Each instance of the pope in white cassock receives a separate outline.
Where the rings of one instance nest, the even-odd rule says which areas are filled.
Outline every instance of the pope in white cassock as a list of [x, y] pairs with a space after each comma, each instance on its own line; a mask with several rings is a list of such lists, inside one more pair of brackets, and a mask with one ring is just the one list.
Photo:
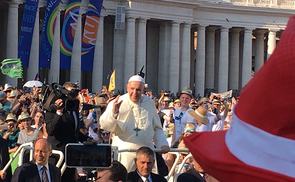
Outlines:
[[[169, 146], [163, 131], [160, 120], [155, 107], [154, 101], [147, 96], [143, 95], [144, 85], [144, 79], [138, 75], [134, 75], [128, 80], [127, 87], [127, 93], [121, 96], [117, 96], [114, 100], [109, 103], [106, 110], [100, 118], [100, 124], [102, 129], [112, 132], [113, 136], [112, 145], [117, 146], [119, 150], [128, 149], [137, 149], [143, 146], [147, 146], [147, 147], [160, 149], [164, 153], [169, 151]], [[135, 170], [134, 158], [137, 156], [132, 152], [123, 152], [119, 158], [121, 163], [126, 167], [128, 172]]]

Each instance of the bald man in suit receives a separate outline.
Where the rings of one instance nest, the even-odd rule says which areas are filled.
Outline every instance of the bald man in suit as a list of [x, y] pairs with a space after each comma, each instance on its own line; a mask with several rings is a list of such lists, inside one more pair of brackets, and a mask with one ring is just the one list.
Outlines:
[[18, 167], [13, 175], [11, 182], [60, 182], [61, 180], [61, 174], [60, 169], [53, 165], [48, 163], [49, 156], [51, 155], [52, 151], [51, 146], [47, 141], [46, 139], [41, 138], [36, 141], [34, 145], [34, 161], [32, 162], [26, 163]]

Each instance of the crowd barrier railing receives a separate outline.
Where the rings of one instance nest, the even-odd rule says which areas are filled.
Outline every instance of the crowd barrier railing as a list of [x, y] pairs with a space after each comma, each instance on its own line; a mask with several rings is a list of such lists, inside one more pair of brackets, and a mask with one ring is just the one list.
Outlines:
[[[24, 154], [26, 150], [29, 150], [30, 152], [30, 156], [29, 160], [32, 161], [33, 159], [33, 144], [34, 143], [30, 142], [28, 143], [27, 143], [20, 145], [16, 151], [10, 159], [2, 170], [5, 172], [7, 171], [7, 170], [11, 165], [14, 160], [19, 156], [18, 166], [22, 165], [23, 163]], [[52, 150], [52, 154], [54, 154], [59, 156], [58, 160], [56, 164], [56, 167], [60, 168], [64, 159], [64, 155], [62, 151], [54, 150]]]
[[[176, 175], [180, 173], [186, 161], [192, 156], [187, 148], [180, 148], [182, 149], [176, 148], [170, 148], [169, 152], [168, 153], [176, 155], [176, 157], [171, 169], [166, 177], [167, 181], [171, 180]], [[31, 141], [30, 143], [26, 143], [19, 146], [19, 147], [12, 157], [10, 159], [3, 169], [5, 172], [9, 168], [11, 164], [16, 158], [19, 154], [19, 157], [18, 166], [22, 165], [25, 151], [28, 150], [30, 151], [30, 161], [33, 160], [33, 144]], [[56, 150], [52, 150], [52, 153], [59, 156], [59, 158], [55, 166], [61, 169], [61, 174], [63, 174], [66, 168], [66, 163], [62, 161], [64, 161], [64, 153], [61, 151]], [[134, 149], [124, 149], [120, 150], [117, 150], [118, 154], [114, 156], [117, 156], [115, 160], [119, 160], [120, 162], [121, 153], [128, 152], [132, 152], [134, 153], [138, 150]], [[180, 153], [187, 153], [188, 155], [181, 162], [181, 157]], [[157, 152], [161, 152], [161, 150], [159, 149], [155, 149], [152, 151]], [[157, 164], [156, 166], [155, 170], [158, 170]], [[177, 164], [178, 168], [176, 170]], [[156, 156], [155, 159], [156, 161]]]

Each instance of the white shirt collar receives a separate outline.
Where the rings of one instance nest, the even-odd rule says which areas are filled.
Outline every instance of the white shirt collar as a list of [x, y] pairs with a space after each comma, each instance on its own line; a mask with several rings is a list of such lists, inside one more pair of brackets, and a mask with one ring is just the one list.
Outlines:
[[48, 169], [46, 170], [49, 170], [49, 166], [48, 163], [44, 165], [39, 165], [39, 164], [36, 163], [38, 170], [39, 171], [41, 171], [41, 168], [44, 166]]
[[47, 169], [47, 174], [49, 182], [51, 182], [50, 172], [48, 163], [44, 165], [38, 165], [40, 164], [35, 163], [37, 166], [38, 172], [41, 179], [42, 173], [42, 171], [41, 170], [43, 166], [45, 166]]
[[[137, 174], [139, 175], [143, 182], [144, 181], [145, 182], [147, 178], [143, 176], [136, 170]], [[149, 182], [152, 182], [152, 179], [150, 174], [148, 177]]]

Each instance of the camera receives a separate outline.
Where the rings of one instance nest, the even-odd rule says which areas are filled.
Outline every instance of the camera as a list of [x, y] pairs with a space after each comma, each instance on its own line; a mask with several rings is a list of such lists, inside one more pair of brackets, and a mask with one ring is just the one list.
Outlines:
[[70, 143], [66, 145], [65, 152], [65, 158], [66, 166], [72, 168], [80, 167], [85, 168], [107, 168], [111, 167], [113, 160], [117, 160], [118, 156], [118, 148], [110, 145], [111, 144], [88, 144], [74, 143]]
[[43, 109], [50, 111], [52, 111], [58, 109], [54, 107], [54, 102], [58, 99], [62, 99], [64, 103], [64, 106], [67, 111], [76, 110], [79, 105], [78, 101], [76, 101], [74, 100], [78, 94], [79, 93], [79, 89], [73, 89], [69, 91], [62, 86], [56, 83], [53, 83], [49, 85], [45, 85], [42, 89], [42, 101]]

